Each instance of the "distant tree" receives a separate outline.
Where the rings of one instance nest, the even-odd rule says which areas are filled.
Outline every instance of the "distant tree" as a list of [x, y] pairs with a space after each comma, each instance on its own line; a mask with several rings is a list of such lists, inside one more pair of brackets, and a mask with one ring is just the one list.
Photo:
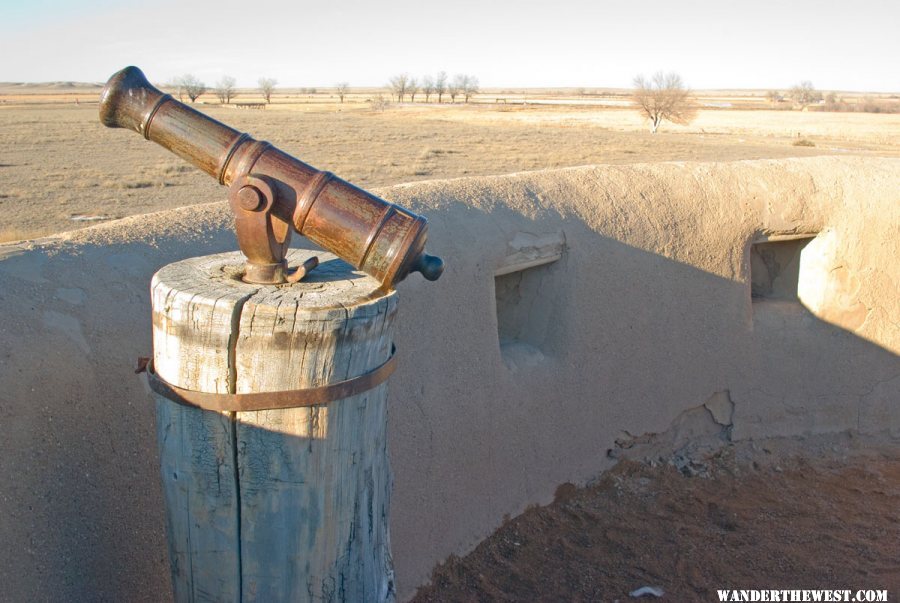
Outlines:
[[179, 89], [184, 91], [184, 92], [193, 104], [196, 100], [196, 99], [207, 91], [207, 88], [205, 84], [192, 74], [187, 74], [178, 79]]
[[769, 90], [766, 94], [766, 98], [774, 105], [782, 100], [782, 97], [779, 91], [775, 90]]
[[221, 103], [228, 104], [235, 95], [235, 87], [236, 83], [235, 79], [229, 76], [223, 76], [216, 84], [214, 90]]
[[822, 94], [816, 90], [811, 81], [806, 80], [790, 89], [789, 97], [796, 103], [804, 107], [808, 105], [822, 100]]
[[696, 110], [689, 98], [690, 90], [686, 88], [678, 74], [671, 72], [667, 74], [659, 70], [648, 82], [641, 74], [634, 79], [634, 90], [632, 94], [632, 101], [637, 105], [639, 110], [651, 122], [650, 131], [655, 134], [660, 124], [664, 121], [668, 121], [678, 124], [686, 124], [693, 120], [696, 115]]
[[174, 78], [171, 83], [168, 83], [167, 86], [173, 88], [177, 88], [177, 96], [179, 101], [184, 102], [184, 91], [182, 83], [183, 78], [179, 76]]
[[419, 92], [420, 89], [416, 78], [410, 78], [407, 87], [407, 91], [410, 97], [410, 103], [414, 102], [415, 95]]
[[349, 84], [346, 82], [341, 82], [336, 85], [336, 90], [342, 104], [344, 101], [344, 99], [349, 89]]
[[267, 103], [271, 103], [271, 97], [278, 82], [273, 78], [261, 77], [258, 82], [259, 91]]
[[407, 73], [402, 73], [389, 79], [389, 88], [397, 98], [398, 102], [402, 103], [407, 93], [409, 82], [409, 77]]
[[454, 103], [456, 98], [461, 92], [465, 85], [467, 76], [457, 73], [448, 85], [447, 90], [448, 95], [451, 97], [451, 102]]
[[464, 100], [467, 104], [471, 97], [479, 92], [479, 87], [478, 78], [467, 74], [464, 78], [462, 89], [462, 93], [464, 96]]
[[422, 91], [425, 95], [425, 102], [428, 103], [431, 95], [435, 93], [435, 84], [434, 79], [430, 76], [424, 76], [422, 82]]
[[436, 75], [434, 82], [434, 91], [438, 96], [438, 102], [441, 103], [443, 94], [447, 93], [447, 76], [446, 72], [442, 71]]

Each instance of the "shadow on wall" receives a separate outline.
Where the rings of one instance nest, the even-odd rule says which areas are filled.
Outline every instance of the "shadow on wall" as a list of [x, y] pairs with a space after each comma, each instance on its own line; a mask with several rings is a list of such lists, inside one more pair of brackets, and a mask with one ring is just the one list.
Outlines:
[[[837, 325], [884, 320], [873, 310], [859, 318], [860, 296], [879, 301], [874, 291], [845, 290], [830, 280], [842, 271], [871, 274], [872, 266], [842, 259], [841, 238], [823, 220], [761, 235], [755, 220], [709, 226], [709, 232], [689, 232], [693, 239], [679, 251], [656, 239], [660, 252], [649, 251], [589, 227], [579, 215], [537, 206], [525, 215], [498, 202], [485, 210], [466, 208], [434, 229], [433, 247], [453, 259], [444, 278], [432, 287], [409, 282], [402, 292], [398, 347], [405, 370], [392, 383], [391, 452], [402, 466], [395, 478], [393, 532], [401, 597], [430, 575], [432, 560], [467, 552], [503, 521], [531, 504], [551, 502], [555, 486], [564, 482], [584, 483], [612, 464], [605, 455], [620, 435], [667, 431], [683, 412], [723, 395], [734, 404], [729, 433], [736, 439], [845, 431], [900, 433], [900, 361], [894, 352]], [[522, 240], [565, 240], [563, 254], [533, 252], [536, 264], [509, 272], [510, 257], [520, 254]], [[803, 266], [789, 253], [770, 258], [765, 278], [751, 259], [757, 243], [776, 245], [783, 240], [800, 252]], [[723, 259], [716, 274], [686, 262], [714, 255]], [[776, 294], [752, 293], [752, 283], [766, 278]], [[791, 245], [795, 232], [808, 233]], [[420, 322], [416, 316], [444, 317]], [[677, 230], [663, 219], [661, 228]]]
[[30, 250], [28, 246], [0, 246], [0, 304], [4, 314], [0, 326], [0, 503], [0, 578], [4, 596], [12, 600], [158, 600], [171, 592], [165, 542], [163, 504], [159, 484], [153, 407], [134, 371], [135, 360], [150, 350], [149, 278], [160, 266], [184, 257], [233, 248], [233, 235], [209, 231], [217, 240], [192, 243], [184, 237], [154, 237], [138, 242], [71, 244], [51, 242]]
[[[402, 284], [397, 342], [399, 367], [390, 384], [389, 444], [395, 478], [390, 521], [399, 598], [410, 595], [450, 553], [465, 553], [510, 515], [551, 500], [560, 482], [584, 483], [612, 464], [606, 454], [621, 433], [663, 432], [681, 413], [726, 390], [733, 405], [732, 434], [739, 438], [848, 430], [900, 432], [900, 361], [895, 353], [834, 324], [863, 324], [883, 317], [860, 311], [852, 298], [834, 306], [835, 285], [809, 276], [835, 267], [828, 253], [842, 240], [822, 227], [794, 229], [819, 235], [803, 249], [820, 249], [797, 267], [797, 299], [791, 298], [793, 267], [779, 255], [752, 262], [757, 224], [710, 228], [680, 255], [661, 240], [639, 239], [640, 223], [632, 231], [606, 232], [562, 204], [518, 210], [499, 202], [487, 208], [435, 203], [433, 208], [413, 207], [431, 218], [430, 246], [447, 260], [447, 272], [436, 284], [413, 277]], [[0, 263], [0, 454], [0, 578], [10, 599], [157, 600], [170, 590], [153, 408], [133, 370], [134, 359], [150, 350], [148, 282], [156, 268], [179, 259], [235, 249], [233, 235], [224, 228], [206, 232], [201, 240], [145, 234], [141, 241], [107, 243], [53, 243], [10, 253]], [[782, 298], [752, 297], [752, 282], [765, 287], [758, 265]], [[722, 257], [716, 272], [693, 265], [712, 252]], [[535, 176], [516, 176], [516, 190], [527, 199]], [[688, 237], [663, 216], [661, 230]], [[571, 179], [598, 177], [586, 170], [566, 175]], [[452, 198], [465, 198], [446, 183]]]

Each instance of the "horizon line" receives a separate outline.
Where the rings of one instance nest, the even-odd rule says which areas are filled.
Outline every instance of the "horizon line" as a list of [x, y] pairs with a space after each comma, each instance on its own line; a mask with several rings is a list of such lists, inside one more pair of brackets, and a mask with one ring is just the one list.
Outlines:
[[[479, 94], [502, 92], [506, 90], [512, 93], [524, 91], [559, 91], [596, 90], [615, 92], [630, 92], [634, 89], [630, 87], [595, 85], [501, 85], [488, 86], [480, 89]], [[106, 81], [91, 81], [61, 79], [41, 81], [0, 81], [0, 87], [17, 86], [34, 87], [66, 85], [74, 87], [105, 87]], [[731, 87], [727, 86], [698, 88], [688, 87], [689, 93], [716, 92], [763, 92], [784, 90], [788, 91], [796, 85], [788, 87], [771, 87], [757, 88]], [[868, 90], [828, 88], [815, 88], [820, 92], [863, 94], [900, 95], [900, 90]], [[301, 91], [307, 89], [318, 89], [329, 90], [336, 89], [337, 83], [325, 85], [318, 84], [296, 85], [276, 85], [276, 90], [289, 91]], [[350, 90], [389, 90], [389, 84], [348, 86]], [[158, 88], [175, 88], [178, 86], [171, 82], [151, 82]], [[241, 91], [258, 90], [258, 86], [235, 86], [234, 90]], [[215, 92], [215, 84], [209, 84], [207, 93]]]

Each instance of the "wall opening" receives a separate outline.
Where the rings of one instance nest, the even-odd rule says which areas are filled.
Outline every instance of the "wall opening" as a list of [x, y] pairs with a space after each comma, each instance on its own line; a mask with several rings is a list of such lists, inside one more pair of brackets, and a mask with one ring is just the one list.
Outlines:
[[543, 358], [542, 349], [554, 311], [553, 263], [548, 263], [495, 276], [495, 289], [499, 343], [503, 354], [530, 355], [532, 360]]
[[761, 302], [769, 300], [790, 301], [799, 301], [798, 288], [803, 268], [802, 256], [804, 248], [814, 239], [814, 235], [801, 235], [761, 241], [750, 244], [751, 297], [753, 302]]
[[562, 231], [550, 233], [518, 232], [508, 243], [506, 255], [500, 260], [494, 272], [497, 319], [499, 344], [502, 357], [508, 368], [513, 371], [540, 363], [544, 358], [544, 349], [550, 329], [551, 321], [559, 321], [559, 316], [555, 316], [559, 288], [557, 282], [560, 269], [558, 262], [563, 256], [565, 245], [565, 237]]

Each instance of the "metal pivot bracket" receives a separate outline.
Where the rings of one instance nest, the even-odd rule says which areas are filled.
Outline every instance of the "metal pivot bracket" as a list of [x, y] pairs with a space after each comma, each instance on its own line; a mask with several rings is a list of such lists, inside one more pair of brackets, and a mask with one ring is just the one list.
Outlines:
[[288, 269], [286, 255], [292, 231], [292, 225], [275, 214], [275, 188], [268, 178], [251, 174], [236, 178], [229, 188], [229, 203], [235, 217], [235, 226], [239, 247], [247, 259], [242, 281], [257, 284], [280, 284], [297, 282], [318, 265], [318, 258], [313, 257], [297, 268]]

